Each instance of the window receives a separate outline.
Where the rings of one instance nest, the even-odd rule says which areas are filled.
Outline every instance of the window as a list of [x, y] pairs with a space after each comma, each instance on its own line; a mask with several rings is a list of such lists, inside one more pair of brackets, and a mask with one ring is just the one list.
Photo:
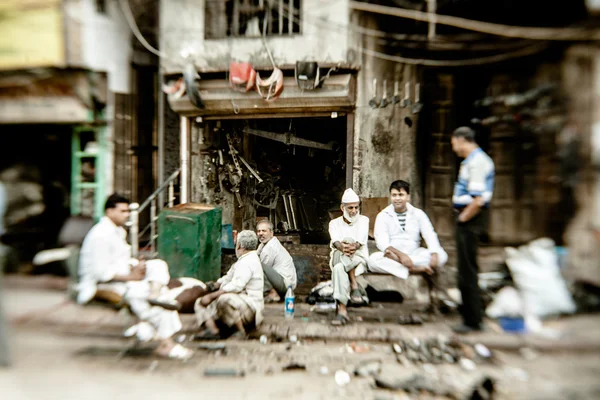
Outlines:
[[217, 39], [231, 37], [260, 37], [265, 27], [267, 36], [287, 36], [301, 33], [301, 0], [206, 0], [205, 25], [205, 39]]

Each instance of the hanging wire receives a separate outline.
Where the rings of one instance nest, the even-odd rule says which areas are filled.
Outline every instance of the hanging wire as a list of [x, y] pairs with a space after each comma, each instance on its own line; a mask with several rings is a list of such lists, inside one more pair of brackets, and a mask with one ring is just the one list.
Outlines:
[[434, 18], [436, 24], [448, 25], [463, 29], [499, 36], [527, 39], [540, 40], [583, 40], [587, 41], [600, 39], [600, 31], [577, 28], [550, 28], [513, 26], [473, 20], [469, 19], [419, 11], [365, 3], [356, 1], [349, 1], [349, 8], [356, 10], [426, 22], [430, 21]]
[[[511, 59], [525, 56], [537, 53], [544, 50], [548, 47], [547, 43], [537, 44], [509, 52], [490, 56], [459, 60], [446, 60], [418, 59], [391, 55], [348, 43], [348, 46], [361, 53], [377, 58], [385, 60], [404, 64], [428, 66], [439, 67], [454, 67], [459, 66], [482, 65], [491, 63], [495, 63]], [[295, 23], [301, 25], [302, 21], [292, 13], [292, 17]], [[310, 20], [304, 22], [315, 27], [317, 26]], [[289, 11], [289, 7], [284, 5], [285, 8]]]
[[139, 42], [150, 52], [161, 58], [165, 58], [168, 56], [166, 54], [156, 49], [147, 42], [140, 31], [138, 27], [130, 7], [128, 0], [119, 0], [120, 7], [132, 32]]

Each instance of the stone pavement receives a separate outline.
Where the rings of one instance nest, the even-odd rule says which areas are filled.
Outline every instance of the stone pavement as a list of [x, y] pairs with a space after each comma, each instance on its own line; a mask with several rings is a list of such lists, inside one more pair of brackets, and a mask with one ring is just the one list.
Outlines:
[[[494, 353], [494, 363], [478, 364], [475, 370], [467, 371], [455, 364], [403, 366], [397, 362], [390, 341], [451, 334], [449, 325], [456, 317], [438, 319], [419, 326], [404, 326], [394, 323], [398, 314], [414, 312], [420, 305], [379, 304], [372, 307], [351, 310], [355, 322], [349, 326], [334, 328], [329, 325], [330, 314], [318, 312], [305, 304], [298, 304], [296, 318], [290, 322], [283, 319], [282, 304], [268, 306], [264, 325], [259, 333], [269, 335], [268, 345], [261, 345], [258, 340], [222, 341], [223, 350], [206, 350], [197, 342], [186, 342], [187, 346], [197, 349], [193, 358], [185, 363], [157, 359], [151, 355], [135, 357], [127, 354], [133, 341], [122, 338], [121, 333], [133, 321], [126, 314], [99, 307], [81, 307], [67, 299], [60, 279], [44, 277], [7, 277], [2, 295], [12, 324], [15, 364], [11, 370], [0, 370], [1, 397], [13, 400], [46, 399], [129, 399], [133, 398], [162, 399], [167, 394], [179, 399], [218, 396], [222, 398], [325, 399], [406, 399], [406, 393], [375, 388], [374, 378], [352, 376], [349, 385], [338, 387], [333, 376], [337, 370], [344, 370], [352, 375], [356, 366], [376, 359], [382, 363], [382, 376], [408, 376], [415, 373], [454, 382], [466, 381], [485, 373], [496, 380], [501, 399], [539, 399], [598, 398], [600, 391], [598, 356], [600, 352], [600, 319], [595, 315], [582, 315], [550, 321], [545, 324], [562, 334], [560, 341], [528, 335], [520, 337], [496, 332], [492, 322], [486, 333], [464, 337], [470, 341], [488, 344]], [[219, 378], [202, 376], [210, 368], [224, 368], [245, 371], [245, 377]], [[187, 329], [193, 328], [193, 316], [187, 314], [183, 318]], [[301, 370], [286, 371], [290, 364], [300, 364]], [[289, 343], [292, 335], [298, 336], [296, 344]]]
[[[433, 335], [452, 336], [451, 326], [459, 321], [457, 315], [434, 317], [419, 312], [425, 305], [413, 303], [404, 304], [380, 303], [365, 307], [349, 309], [353, 323], [342, 327], [331, 326], [329, 322], [333, 317], [333, 310], [322, 311], [305, 303], [297, 303], [295, 319], [291, 320], [283, 319], [283, 304], [266, 304], [265, 319], [258, 332], [253, 333], [253, 337], [265, 335], [272, 340], [279, 341], [285, 340], [294, 335], [299, 339], [338, 341], [349, 342], [353, 341], [392, 342], [413, 338], [429, 337]], [[135, 321], [126, 311], [119, 312], [99, 306], [81, 306], [68, 299], [64, 290], [66, 283], [59, 278], [47, 277], [22, 277], [10, 276], [5, 279], [5, 307], [9, 320], [16, 325], [38, 326], [81, 333], [89, 332], [95, 335], [118, 336], [127, 327]], [[487, 331], [466, 336], [465, 341], [482, 343], [489, 347], [507, 350], [517, 350], [524, 347], [547, 351], [567, 351], [600, 351], [600, 315], [577, 315], [544, 322], [546, 330], [543, 335], [517, 335], [504, 333], [494, 321], [487, 321]], [[398, 316], [414, 313], [421, 316], [427, 321], [421, 325], [401, 325], [397, 323]], [[194, 333], [194, 315], [181, 315], [185, 333]]]

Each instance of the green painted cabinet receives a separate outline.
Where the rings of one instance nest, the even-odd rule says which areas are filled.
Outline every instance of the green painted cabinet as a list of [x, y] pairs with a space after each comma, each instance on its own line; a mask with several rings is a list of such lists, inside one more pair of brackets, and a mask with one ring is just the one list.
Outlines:
[[187, 203], [161, 211], [158, 221], [158, 250], [160, 258], [168, 263], [171, 276], [175, 278], [180, 277], [190, 277], [205, 281], [216, 280], [220, 277], [221, 269], [221, 248], [222, 208], [205, 205]]

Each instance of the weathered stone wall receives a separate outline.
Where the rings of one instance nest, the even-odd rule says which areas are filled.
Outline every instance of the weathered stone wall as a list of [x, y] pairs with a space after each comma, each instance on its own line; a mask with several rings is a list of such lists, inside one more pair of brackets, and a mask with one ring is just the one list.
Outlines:
[[[162, 61], [163, 73], [181, 73], [184, 60], [182, 53], [188, 52], [192, 54], [197, 68], [202, 72], [227, 71], [231, 60], [251, 62], [256, 68], [270, 68], [270, 62], [261, 40], [241, 37], [237, 38], [205, 40], [205, 1], [177, 0], [161, 0], [160, 33], [160, 46], [169, 56]], [[269, 37], [267, 41], [275, 61], [279, 65], [285, 64], [292, 65], [298, 60], [315, 60], [321, 62], [346, 62], [347, 54], [347, 36], [345, 26], [349, 24], [348, 0], [304, 0], [302, 6], [302, 26], [300, 35]]]
[[[399, 82], [401, 97], [403, 97], [405, 83], [409, 81], [414, 101], [414, 85], [417, 81], [417, 67], [379, 59], [363, 53], [359, 55], [353, 51], [354, 56], [359, 58], [361, 69], [358, 75], [354, 146], [354, 172], [353, 185], [362, 198], [387, 197], [390, 182], [399, 179], [407, 180], [412, 186], [411, 196], [413, 205], [422, 207], [422, 187], [419, 162], [417, 156], [417, 127], [419, 114], [413, 114], [411, 107], [402, 108], [399, 104], [374, 109], [369, 106], [369, 101], [373, 96], [372, 91], [373, 79], [377, 79], [377, 99], [381, 101], [383, 80], [387, 80], [387, 99], [391, 100], [395, 81]], [[375, 18], [369, 15], [353, 14], [352, 23], [373, 29], [379, 29]], [[361, 47], [384, 52], [385, 50], [380, 49], [372, 38], [356, 37], [352, 39], [353, 47]]]
[[569, 120], [574, 124], [581, 149], [579, 156], [581, 160], [579, 178], [575, 193], [578, 209], [577, 215], [571, 223], [565, 235], [566, 242], [569, 248], [569, 256], [567, 273], [570, 278], [595, 285], [600, 287], [600, 178], [599, 174], [600, 156], [600, 52], [596, 48], [585, 46], [575, 46], [567, 51], [563, 68], [564, 86], [570, 95], [569, 102]]

